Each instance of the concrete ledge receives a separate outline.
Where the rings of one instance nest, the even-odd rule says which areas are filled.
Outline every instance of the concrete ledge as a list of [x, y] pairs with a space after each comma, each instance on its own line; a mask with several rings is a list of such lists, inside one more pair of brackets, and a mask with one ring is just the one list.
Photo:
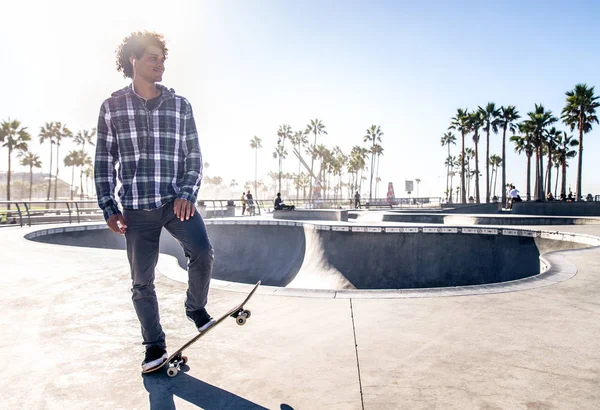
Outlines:
[[273, 219], [288, 220], [303, 220], [320, 221], [324, 220], [329, 221], [337, 221], [348, 222], [348, 210], [339, 210], [297, 209], [292, 211], [273, 211]]
[[547, 201], [543, 202], [523, 202], [513, 203], [512, 214], [533, 215], [560, 216], [600, 216], [600, 202], [573, 202], [551, 201]]

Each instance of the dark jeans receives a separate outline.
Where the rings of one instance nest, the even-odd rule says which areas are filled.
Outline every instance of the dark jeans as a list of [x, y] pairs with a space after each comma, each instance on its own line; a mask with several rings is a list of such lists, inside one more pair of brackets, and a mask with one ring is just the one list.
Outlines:
[[188, 286], [185, 303], [186, 311], [193, 311], [206, 307], [210, 279], [212, 275], [213, 251], [203, 220], [197, 210], [192, 218], [183, 222], [174, 215], [174, 203], [172, 202], [162, 207], [154, 210], [124, 210], [124, 217], [127, 228], [125, 236], [127, 244], [127, 252], [131, 270], [132, 284], [132, 298], [134, 307], [141, 325], [143, 344], [147, 347], [154, 345], [166, 347], [165, 336], [160, 323], [159, 308], [154, 286], [155, 268], [158, 260], [160, 236], [163, 227], [180, 243], [188, 260]]

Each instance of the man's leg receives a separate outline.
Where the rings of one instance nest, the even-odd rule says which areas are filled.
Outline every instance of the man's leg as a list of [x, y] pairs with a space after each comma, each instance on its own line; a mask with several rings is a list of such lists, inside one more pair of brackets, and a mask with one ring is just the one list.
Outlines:
[[209, 239], [203, 219], [197, 211], [193, 214], [195, 215], [188, 220], [184, 221], [179, 220], [173, 213], [173, 205], [172, 203], [165, 207], [164, 221], [166, 230], [180, 243], [188, 260], [188, 289], [186, 295], [185, 307], [187, 312], [193, 312], [205, 308], [207, 301], [209, 286], [212, 274], [213, 258], [213, 249]]
[[141, 326], [143, 342], [147, 347], [156, 345], [165, 348], [165, 336], [160, 323], [159, 308], [154, 286], [155, 268], [159, 253], [159, 243], [162, 226], [160, 219], [160, 210], [149, 211], [139, 210], [125, 210], [124, 217], [127, 227], [125, 236], [127, 244], [127, 253], [131, 269], [132, 285], [132, 296], [133, 304]]

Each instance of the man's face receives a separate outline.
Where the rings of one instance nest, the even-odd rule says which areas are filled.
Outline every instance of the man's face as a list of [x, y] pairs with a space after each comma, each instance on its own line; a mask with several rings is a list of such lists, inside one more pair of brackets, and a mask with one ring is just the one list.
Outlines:
[[135, 76], [140, 77], [149, 82], [153, 83], [162, 81], [162, 75], [164, 71], [164, 63], [165, 59], [162, 50], [156, 46], [148, 46], [140, 59], [136, 59], [134, 55], [130, 59], [134, 67]]

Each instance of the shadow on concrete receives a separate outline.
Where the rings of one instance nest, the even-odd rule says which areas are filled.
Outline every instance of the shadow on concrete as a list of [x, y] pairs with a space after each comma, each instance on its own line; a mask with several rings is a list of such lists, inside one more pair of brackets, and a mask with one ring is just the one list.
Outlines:
[[[143, 380], [145, 389], [149, 392], [149, 402], [151, 410], [172, 410], [176, 409], [174, 398], [176, 396], [205, 410], [222, 409], [261, 410], [266, 408], [220, 388], [202, 381], [180, 371], [176, 377], [170, 378], [166, 374], [161, 372], [154, 374], [143, 374]], [[281, 409], [291, 409], [293, 408], [283, 403]]]

